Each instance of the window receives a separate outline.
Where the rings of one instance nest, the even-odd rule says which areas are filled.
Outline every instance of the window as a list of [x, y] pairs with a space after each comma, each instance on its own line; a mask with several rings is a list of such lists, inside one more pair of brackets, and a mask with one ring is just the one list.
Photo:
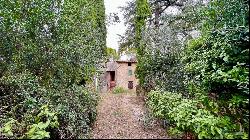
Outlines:
[[128, 66], [131, 66], [131, 62], [128, 62]]
[[132, 74], [132, 70], [128, 70], [128, 75], [131, 76]]
[[133, 81], [128, 81], [128, 87], [129, 89], [133, 89]]

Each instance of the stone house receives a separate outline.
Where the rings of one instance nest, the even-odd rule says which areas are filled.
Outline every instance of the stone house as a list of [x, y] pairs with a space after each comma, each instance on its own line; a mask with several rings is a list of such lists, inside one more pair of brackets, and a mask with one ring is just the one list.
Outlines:
[[110, 91], [115, 87], [121, 87], [127, 90], [136, 91], [136, 87], [138, 83], [138, 79], [136, 79], [135, 75], [135, 71], [137, 62], [135, 59], [131, 58], [130, 59], [124, 60], [112, 60], [106, 63], [106, 69], [103, 75], [104, 84], [101, 89], [101, 92], [105, 92]]

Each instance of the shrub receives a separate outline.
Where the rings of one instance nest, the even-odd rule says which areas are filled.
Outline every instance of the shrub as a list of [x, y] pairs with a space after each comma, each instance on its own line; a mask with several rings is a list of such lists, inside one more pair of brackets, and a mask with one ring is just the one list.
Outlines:
[[[105, 42], [106, 34], [105, 25], [104, 0], [93, 1], [83, 0], [73, 0], [65, 1], [61, 0], [31, 1], [11, 1], [7, 0], [0, 2], [0, 85], [0, 126], [1, 130], [0, 137], [9, 138], [57, 138], [66, 139], [87, 138], [90, 127], [95, 118], [97, 98], [96, 94], [79, 84], [86, 82], [86, 84], [92, 83], [92, 78], [95, 73], [99, 63], [104, 55], [106, 49]], [[49, 106], [44, 108], [47, 104]]]
[[[0, 88], [5, 90], [3, 93], [1, 103], [1, 124], [0, 126], [2, 129], [4, 137], [13, 138], [83, 138], [87, 138], [90, 130], [90, 126], [94, 121], [96, 117], [96, 109], [98, 97], [95, 93], [87, 90], [81, 86], [75, 85], [65, 88], [62, 87], [46, 89], [38, 84], [37, 77], [27, 72], [23, 72], [23, 73], [6, 77], [7, 76], [2, 77], [0, 80], [3, 85], [5, 85]], [[47, 104], [50, 106], [43, 106]], [[13, 127], [15, 129], [9, 129]], [[9, 88], [10, 90], [6, 90]]]
[[[7, 137], [12, 138], [18, 138], [37, 139], [50, 138], [50, 134], [49, 129], [51, 129], [58, 128], [59, 122], [58, 124], [58, 119], [56, 115], [56, 113], [52, 112], [49, 110], [47, 105], [40, 107], [38, 114], [34, 117], [29, 116], [32, 120], [28, 120], [31, 122], [27, 122], [27, 118], [26, 119], [22, 119], [21, 122], [12, 118], [8, 119], [10, 120], [6, 122], [0, 130], [1, 134], [7, 138]], [[24, 131], [27, 130], [27, 132], [23, 134], [23, 130]], [[28, 116], [24, 116], [24, 117], [28, 117]]]
[[122, 87], [115, 87], [112, 92], [115, 94], [123, 93], [127, 91]]
[[71, 86], [66, 89], [60, 89], [60, 91], [57, 91], [57, 94], [52, 95], [51, 100], [55, 108], [58, 113], [58, 117], [60, 124], [59, 128], [58, 128], [57, 132], [61, 138], [65, 138], [64, 137], [68, 138], [72, 137], [73, 138], [86, 138], [90, 137], [88, 135], [91, 129], [90, 126], [92, 125], [96, 118], [96, 113], [97, 113], [96, 109], [98, 97], [97, 94], [90, 91], [80, 86], [74, 85]]
[[[139, 57], [137, 75], [140, 81], [140, 85], [148, 91], [159, 88], [166, 92], [158, 91], [152, 91], [148, 96], [148, 104], [155, 116], [168, 121], [172, 125], [170, 131], [179, 135], [183, 132], [189, 131], [195, 134], [199, 138], [248, 138], [249, 124], [249, 62], [249, 8], [248, 1], [240, 0], [214, 0], [209, 2], [207, 6], [202, 7], [199, 11], [197, 6], [194, 11], [188, 13], [187, 22], [183, 17], [181, 23], [189, 22], [185, 25], [196, 23], [197, 19], [200, 19], [194, 29], [202, 33], [198, 38], [183, 42], [184, 46], [167, 40], [175, 40], [176, 34], [171, 35], [171, 32], [178, 31], [176, 27], [171, 31], [171, 24], [164, 25], [169, 20], [163, 20], [163, 25], [158, 28], [154, 29], [146, 27], [141, 36], [143, 40], [139, 42], [143, 48], [144, 54]], [[168, 18], [174, 22], [179, 21], [171, 17]], [[178, 23], [182, 31], [186, 28]]]
[[[198, 39], [190, 40], [184, 52], [183, 61], [187, 75], [186, 83], [188, 88], [195, 86], [193, 89], [199, 89], [207, 93], [206, 95], [215, 101], [219, 106], [217, 114], [230, 117], [231, 122], [237, 125], [237, 130], [241, 129], [244, 133], [249, 131], [249, 98], [248, 100], [249, 92], [249, 32], [248, 20], [249, 14], [249, 6], [246, 1], [240, 0], [216, 0], [209, 3], [209, 6], [204, 8], [200, 13], [203, 18], [204, 16], [204, 21], [201, 28], [202, 34]], [[209, 106], [210, 102], [208, 99], [204, 106]]]
[[[228, 117], [215, 114], [207, 109], [204, 104], [204, 103], [207, 98], [201, 98], [193, 99], [183, 98], [180, 94], [167, 92], [157, 91], [151, 91], [148, 95], [148, 99], [147, 104], [152, 111], [156, 118], [157, 117], [169, 121], [169, 130], [173, 133], [175, 132], [179, 134], [182, 132], [191, 132], [195, 134], [199, 139], [204, 138], [210, 139], [215, 138], [221, 138], [219, 139], [228, 138], [248, 138], [248, 134], [237, 127], [237, 125], [232, 123], [233, 121]], [[216, 109], [216, 104], [212, 106]]]

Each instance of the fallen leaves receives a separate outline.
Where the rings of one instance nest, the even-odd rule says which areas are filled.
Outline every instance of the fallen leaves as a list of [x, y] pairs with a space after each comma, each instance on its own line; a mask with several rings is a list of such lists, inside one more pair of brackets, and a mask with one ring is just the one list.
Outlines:
[[108, 93], [101, 95], [102, 99], [99, 104], [98, 109], [97, 121], [95, 122], [92, 134], [93, 139], [116, 139], [120, 138], [125, 139], [123, 138], [132, 139], [138, 139], [167, 138], [165, 131], [160, 125], [156, 125], [154, 129], [145, 129], [141, 121], [145, 113], [145, 109], [141, 100], [139, 100], [135, 93], [117, 94], [113, 94]]

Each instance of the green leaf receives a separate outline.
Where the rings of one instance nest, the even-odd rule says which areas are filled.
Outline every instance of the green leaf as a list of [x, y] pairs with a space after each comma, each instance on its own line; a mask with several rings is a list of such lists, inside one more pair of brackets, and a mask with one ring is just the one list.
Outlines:
[[216, 69], [216, 64], [214, 62], [212, 65], [213, 69]]
[[222, 59], [226, 62], [228, 62], [228, 57], [230, 56], [227, 55]]
[[26, 133], [29, 135], [33, 135], [35, 133], [36, 127], [34, 126]]
[[6, 135], [7, 136], [13, 136], [13, 132], [12, 131], [8, 131]]
[[218, 133], [219, 134], [221, 135], [222, 133], [221, 129], [217, 127], [215, 127], [215, 129]]
[[211, 127], [211, 132], [214, 136], [215, 134], [214, 127], [212, 125]]

